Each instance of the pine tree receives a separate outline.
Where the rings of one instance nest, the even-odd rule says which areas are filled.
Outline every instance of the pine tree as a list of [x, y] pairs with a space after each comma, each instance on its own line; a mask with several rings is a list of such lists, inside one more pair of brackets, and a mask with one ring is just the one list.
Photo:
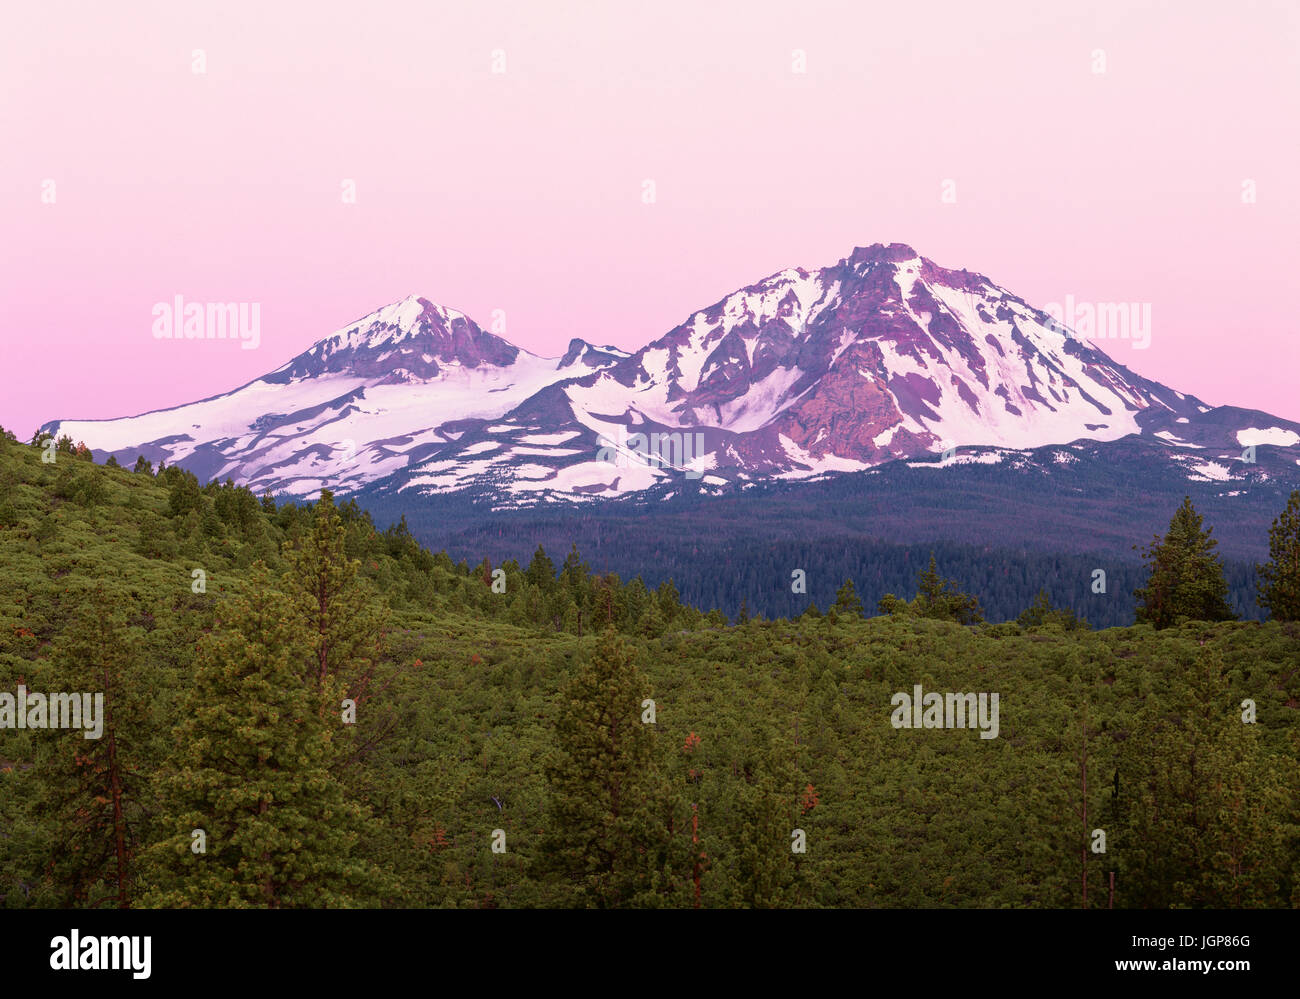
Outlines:
[[798, 787], [793, 761], [795, 749], [786, 741], [770, 735], [743, 769], [752, 778], [742, 784], [737, 810], [740, 836], [737, 852], [737, 887], [740, 905], [750, 908], [777, 908], [789, 902], [796, 872], [790, 847], [792, 832], [796, 826]]
[[903, 600], [892, 593], [886, 592], [878, 602], [877, 609], [881, 615], [902, 615], [907, 613], [912, 609], [908, 601]]
[[863, 606], [858, 596], [852, 579], [846, 579], [837, 592], [834, 606], [838, 614], [847, 614], [860, 617], [863, 612]]
[[1023, 628], [1035, 628], [1055, 624], [1066, 630], [1074, 630], [1087, 627], [1087, 621], [1078, 617], [1073, 610], [1068, 608], [1060, 609], [1054, 607], [1046, 589], [1040, 589], [1033, 602], [1017, 617], [1017, 624]]
[[918, 576], [918, 585], [917, 598], [924, 608], [938, 608], [942, 602], [945, 588], [944, 583], [937, 570], [935, 555], [931, 551], [928, 567]]
[[[376, 874], [351, 855], [366, 823], [361, 809], [348, 801], [328, 767], [334, 756], [331, 742], [341, 725], [340, 714], [320, 716], [318, 690], [304, 665], [315, 661], [315, 637], [296, 617], [292, 600], [277, 590], [260, 562], [251, 574], [251, 596], [229, 598], [218, 630], [201, 640], [195, 677], [175, 739], [174, 773], [163, 779], [163, 839], [149, 851], [148, 860], [154, 886], [146, 898], [147, 905], [169, 907], [347, 907], [362, 901]], [[324, 681], [330, 694], [342, 693], [335, 678]], [[195, 830], [202, 830], [204, 851], [200, 852]]]
[[1285, 622], [1300, 621], [1300, 490], [1293, 490], [1283, 511], [1273, 522], [1269, 530], [1270, 550], [1270, 562], [1257, 566], [1260, 582], [1257, 603], [1269, 612], [1272, 619]]
[[648, 640], [660, 637], [666, 628], [666, 622], [657, 602], [650, 602], [638, 623], [637, 633]]
[[[953, 621], [966, 626], [983, 622], [983, 615], [977, 597], [961, 591], [954, 580], [941, 578], [937, 570], [935, 557], [932, 551], [928, 567], [918, 578], [918, 593], [910, 605], [912, 611], [921, 617]], [[882, 610], [886, 604], [882, 599]]]
[[1213, 528], [1202, 530], [1202, 519], [1186, 496], [1183, 503], [1175, 513], [1163, 541], [1157, 537], [1143, 551], [1143, 559], [1148, 562], [1149, 576], [1145, 586], [1133, 592], [1138, 600], [1136, 619], [1138, 623], [1149, 623], [1158, 628], [1168, 627], [1183, 618], [1201, 621], [1235, 620], [1235, 616], [1227, 603], [1228, 589], [1219, 557], [1213, 551], [1218, 542], [1211, 537]]
[[[284, 578], [285, 591], [294, 599], [296, 612], [311, 633], [314, 647], [310, 671], [317, 690], [323, 692], [330, 678], [338, 679], [345, 696], [362, 704], [367, 698], [376, 663], [383, 652], [386, 617], [371, 600], [359, 577], [360, 563], [346, 555], [346, 530], [329, 491], [322, 490], [310, 532], [301, 538], [298, 546], [286, 541], [283, 554], [290, 567]], [[338, 707], [337, 701], [327, 706], [330, 711]]]
[[600, 578], [594, 593], [593, 624], [603, 628], [617, 628], [624, 613], [625, 603], [618, 575], [610, 573]]
[[1124, 829], [1111, 841], [1121, 860], [1120, 890], [1126, 905], [1145, 908], [1179, 907], [1232, 909], [1277, 905], [1279, 885], [1287, 878], [1293, 860], [1287, 847], [1297, 829], [1277, 820], [1286, 815], [1294, 794], [1293, 765], [1265, 750], [1257, 724], [1245, 724], [1219, 654], [1206, 650], [1182, 686], [1167, 693], [1164, 705], [1151, 696], [1124, 746]]
[[670, 796], [655, 754], [655, 727], [641, 722], [642, 702], [650, 696], [649, 682], [634, 663], [632, 651], [614, 631], [605, 631], [596, 647], [563, 687], [554, 733], [554, 750], [544, 766], [549, 792], [547, 833], [542, 865], [560, 874], [573, 891], [577, 904], [601, 908], [663, 905], [682, 881], [680, 856], [690, 842], [670, 827]]
[[[196, 477], [187, 472], [183, 472], [176, 479], [169, 492], [169, 507], [171, 516], [180, 517], [192, 510], [200, 509], [202, 505], [201, 493]], [[160, 462], [160, 475], [163, 470]]]
[[55, 645], [48, 682], [51, 689], [73, 695], [86, 707], [82, 694], [103, 695], [99, 737], [86, 738], [90, 719], [82, 713], [80, 728], [71, 728], [60, 736], [52, 757], [45, 765], [44, 793], [35, 811], [54, 828], [54, 844], [46, 873], [55, 903], [94, 907], [107, 902], [121, 908], [129, 907], [135, 894], [134, 860], [142, 832], [141, 803], [146, 794], [139, 764], [147, 719], [142, 678], [137, 675], [136, 650], [103, 587], [97, 587], [87, 598], [78, 617]]
[[560, 579], [565, 586], [575, 594], [579, 592], [590, 571], [589, 567], [582, 559], [575, 542], [561, 567]]
[[680, 595], [671, 578], [661, 583], [656, 592], [656, 599], [660, 612], [666, 621], [670, 622], [680, 614], [683, 609], [680, 599]]
[[554, 564], [544, 550], [540, 543], [525, 573], [528, 582], [548, 592], [555, 584], [555, 571]]

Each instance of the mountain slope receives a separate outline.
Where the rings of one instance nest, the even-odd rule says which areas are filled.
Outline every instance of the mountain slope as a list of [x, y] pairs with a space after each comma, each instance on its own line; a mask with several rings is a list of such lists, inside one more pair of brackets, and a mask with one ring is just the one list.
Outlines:
[[99, 458], [110, 454], [127, 463], [139, 455], [183, 466], [205, 479], [229, 479], [258, 491], [309, 496], [324, 486], [346, 492], [404, 467], [413, 458], [461, 435], [460, 422], [487, 419], [504, 413], [552, 381], [586, 372], [624, 356], [611, 348], [596, 349], [576, 339], [562, 359], [537, 357], [482, 329], [464, 314], [413, 296], [357, 320], [265, 376], [228, 393], [183, 406], [118, 420], [51, 422], [41, 430], [86, 441]]
[[[575, 340], [562, 359], [539, 358], [482, 329], [465, 315], [414, 297], [386, 307], [325, 339], [280, 368], [240, 389], [188, 406], [113, 421], [57, 421], [42, 428], [86, 442], [98, 456], [165, 458], [207, 478], [229, 478], [258, 490], [310, 496], [323, 487], [347, 492], [372, 486], [395, 493], [465, 492], [504, 507], [616, 497], [685, 478], [719, 489], [733, 482], [816, 477], [947, 452], [955, 460], [970, 460], [971, 448], [1024, 450], [1083, 440], [1110, 442], [1137, 434], [1177, 450], [1189, 478], [1224, 479], [1254, 471], [1239, 459], [1246, 444], [1269, 444], [1284, 469], [1300, 458], [1300, 426], [1259, 413], [1207, 404], [1134, 373], [1017, 296], [977, 273], [944, 269], [904, 244], [861, 247], [829, 268], [785, 270], [722, 298], [631, 355]], [[998, 451], [982, 450], [980, 461], [1002, 461]]]
[[[580, 378], [552, 384], [500, 419], [468, 426], [464, 435], [381, 484], [394, 492], [477, 492], [505, 505], [618, 496], [686, 476], [716, 487], [729, 481], [805, 477], [867, 469], [889, 461], [978, 446], [1021, 450], [1081, 440], [1113, 441], [1135, 433], [1187, 449], [1189, 476], [1221, 477], [1248, 442], [1292, 447], [1300, 441], [1300, 426], [1246, 410], [1219, 409], [1136, 374], [981, 275], [941, 268], [902, 244], [876, 244], [819, 271], [786, 270], [728, 296], [625, 359]], [[681, 455], [676, 437], [656, 450], [653, 435], [678, 435], [698, 445]], [[534, 446], [539, 426], [555, 437], [548, 449]]]

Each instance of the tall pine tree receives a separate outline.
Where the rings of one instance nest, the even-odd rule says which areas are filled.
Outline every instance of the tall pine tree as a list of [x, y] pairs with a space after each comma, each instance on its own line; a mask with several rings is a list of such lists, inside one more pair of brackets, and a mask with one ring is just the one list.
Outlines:
[[139, 765], [147, 720], [143, 679], [138, 673], [135, 648], [110, 597], [98, 586], [83, 602], [80, 613], [54, 647], [47, 681], [50, 689], [82, 702], [76, 706], [85, 711], [84, 693], [102, 696], [98, 738], [85, 738], [90, 719], [82, 714], [81, 727], [59, 732], [49, 760], [44, 763], [44, 792], [37, 806], [37, 816], [53, 825], [55, 832], [47, 872], [48, 900], [60, 905], [129, 907], [135, 895], [135, 857], [143, 831], [144, 767]]
[[544, 868], [559, 874], [572, 890], [575, 904], [604, 908], [668, 905], [689, 883], [689, 834], [672, 817], [672, 797], [657, 760], [654, 725], [642, 723], [643, 701], [650, 697], [649, 681], [634, 664], [633, 651], [612, 631], [605, 632], [594, 649], [564, 686], [554, 732], [555, 747], [544, 768], [549, 789], [548, 830], [542, 852]]
[[330, 679], [338, 680], [346, 695], [361, 703], [367, 698], [376, 663], [384, 648], [385, 615], [379, 610], [359, 578], [360, 563], [346, 555], [346, 529], [329, 491], [322, 490], [310, 531], [301, 538], [298, 546], [286, 541], [283, 554], [290, 567], [284, 578], [286, 592], [293, 598], [297, 615], [305, 622], [314, 647], [309, 673], [318, 691], [323, 691]]
[[1268, 611], [1274, 620], [1287, 622], [1300, 621], [1300, 490], [1293, 490], [1283, 511], [1273, 522], [1269, 530], [1270, 561], [1257, 567], [1260, 581], [1257, 603]]
[[1133, 592], [1137, 598], [1136, 621], [1162, 628], [1175, 624], [1180, 618], [1201, 621], [1234, 620], [1235, 616], [1227, 603], [1228, 590], [1219, 556], [1213, 552], [1218, 542], [1211, 537], [1213, 528], [1202, 529], [1202, 517], [1193, 509], [1190, 498], [1186, 497], [1174, 515], [1164, 539], [1155, 538], [1143, 551], [1143, 559], [1148, 562], [1149, 576], [1145, 586]]
[[[375, 873], [352, 855], [366, 822], [362, 810], [345, 799], [343, 788], [328, 770], [334, 755], [331, 743], [342, 724], [339, 713], [321, 715], [319, 677], [304, 674], [304, 664], [315, 662], [315, 637], [295, 615], [292, 601], [274, 588], [262, 565], [253, 571], [251, 597], [229, 597], [218, 630], [201, 640], [195, 678], [175, 740], [177, 749], [170, 776], [163, 779], [162, 840], [148, 852], [152, 886], [146, 904], [167, 907], [347, 907], [363, 902], [376, 883]], [[342, 685], [329, 675], [323, 682], [325, 700], [336, 701]]]

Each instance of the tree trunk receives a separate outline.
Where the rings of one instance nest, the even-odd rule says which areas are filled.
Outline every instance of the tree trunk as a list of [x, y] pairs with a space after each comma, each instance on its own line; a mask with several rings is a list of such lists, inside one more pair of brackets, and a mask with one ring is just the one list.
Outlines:
[[118, 898], [119, 909], [129, 908], [129, 900], [127, 896], [127, 856], [121, 775], [116, 753], [116, 738], [112, 720], [112, 701], [108, 670], [106, 666], [103, 670], [103, 680], [105, 692], [105, 728], [108, 734], [109, 769], [114, 828]]

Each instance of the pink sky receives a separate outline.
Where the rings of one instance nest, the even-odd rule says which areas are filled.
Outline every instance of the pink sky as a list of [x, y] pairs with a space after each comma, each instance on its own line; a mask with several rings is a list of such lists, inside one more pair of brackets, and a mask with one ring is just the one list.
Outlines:
[[[1290, 0], [1250, 3], [841, 2], [663, 2], [640, 6], [573, 2], [341, 3], [9, 3], [0, 19], [0, 262], [1, 424], [25, 438], [50, 418], [114, 418], [219, 394], [270, 370], [349, 321], [414, 292], [490, 323], [494, 309], [505, 309], [507, 339], [539, 354], [560, 354], [572, 336], [633, 350], [734, 289], [788, 266], [821, 267], [870, 242], [905, 242], [943, 266], [976, 270], [1029, 301], [1147, 302], [1152, 306], [1151, 347], [1099, 341], [1118, 362], [1215, 405], [1230, 403], [1300, 421], [1296, 235], [1300, 232], [1300, 6]], [[155, 301], [260, 302], [260, 349], [219, 341], [158, 342], [150, 334]], [[342, 203], [343, 179], [356, 180], [357, 204]], [[657, 203], [642, 204], [642, 180], [655, 180]], [[205, 50], [207, 73], [192, 73], [192, 50]], [[945, 179], [956, 181], [957, 203], [940, 202]], [[807, 73], [792, 73], [793, 49], [805, 51]], [[493, 49], [505, 50], [506, 73], [492, 73]], [[42, 203], [43, 181], [54, 180], [55, 204]], [[1244, 181], [1254, 181], [1257, 203], [1242, 203]], [[1105, 50], [1105, 73], [1093, 73], [1095, 49]]]

